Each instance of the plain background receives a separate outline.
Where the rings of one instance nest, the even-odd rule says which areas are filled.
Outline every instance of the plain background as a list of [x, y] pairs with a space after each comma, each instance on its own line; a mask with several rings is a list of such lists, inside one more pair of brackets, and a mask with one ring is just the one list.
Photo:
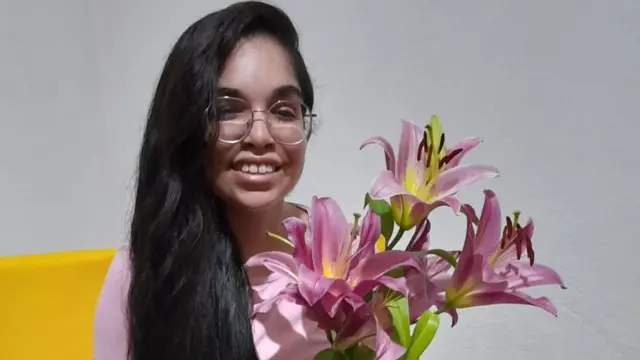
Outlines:
[[[506, 213], [517, 207], [536, 220], [537, 261], [558, 268], [568, 285], [566, 292], [556, 288], [536, 289], [529, 293], [550, 295], [560, 310], [557, 319], [540, 310], [519, 305], [464, 310], [458, 327], [451, 329], [444, 325], [428, 353], [430, 359], [473, 357], [477, 359], [640, 359], [640, 267], [637, 262], [640, 245], [639, 163], [636, 152], [640, 97], [640, 0], [555, 1], [290, 1], [275, 2], [288, 11], [300, 29], [303, 50], [316, 86], [321, 125], [310, 145], [304, 177], [291, 199], [307, 204], [313, 194], [337, 197], [347, 213], [359, 210], [364, 192], [383, 165], [382, 151], [374, 148], [358, 151], [359, 142], [372, 135], [385, 135], [396, 145], [402, 118], [422, 124], [433, 114], [440, 116], [450, 141], [477, 135], [485, 141], [465, 162], [497, 165], [502, 177], [465, 190], [462, 199], [480, 207], [483, 187], [495, 189]], [[126, 241], [134, 168], [146, 111], [163, 62], [174, 41], [191, 22], [229, 1], [109, 0], [0, 0], [0, 255], [118, 246]], [[441, 209], [434, 218], [433, 241], [439, 247], [461, 247], [464, 219]]]

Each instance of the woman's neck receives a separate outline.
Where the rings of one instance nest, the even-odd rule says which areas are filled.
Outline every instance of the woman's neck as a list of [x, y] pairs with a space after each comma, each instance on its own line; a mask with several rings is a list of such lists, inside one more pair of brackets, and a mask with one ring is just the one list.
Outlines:
[[268, 236], [267, 231], [284, 237], [284, 230], [282, 226], [282, 222], [284, 218], [298, 215], [290, 208], [294, 206], [281, 202], [267, 208], [256, 211], [250, 211], [234, 209], [229, 209], [228, 217], [231, 228], [235, 235], [241, 250], [244, 261], [256, 254], [266, 251], [284, 251], [289, 252], [292, 248], [281, 241]]

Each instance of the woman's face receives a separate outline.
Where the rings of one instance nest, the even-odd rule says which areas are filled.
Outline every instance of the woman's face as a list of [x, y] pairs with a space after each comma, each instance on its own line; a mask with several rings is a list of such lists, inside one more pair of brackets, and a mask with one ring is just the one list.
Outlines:
[[[266, 112], [254, 112], [255, 120], [247, 136], [240, 143], [228, 144], [212, 138], [210, 144], [210, 173], [215, 193], [231, 206], [252, 211], [263, 209], [282, 201], [298, 182], [303, 168], [306, 145], [306, 140], [296, 145], [283, 145], [274, 140], [268, 128]], [[255, 36], [240, 42], [227, 60], [219, 79], [219, 92], [221, 96], [227, 95], [242, 99], [252, 110], [267, 110], [278, 101], [301, 101], [301, 92], [287, 53], [278, 42], [268, 36]]]

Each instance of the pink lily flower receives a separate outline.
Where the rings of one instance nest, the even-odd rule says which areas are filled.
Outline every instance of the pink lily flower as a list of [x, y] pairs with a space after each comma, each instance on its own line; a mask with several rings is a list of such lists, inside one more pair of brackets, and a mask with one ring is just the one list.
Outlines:
[[[263, 266], [269, 269], [278, 280], [278, 291], [272, 291], [272, 296], [254, 305], [254, 312], [265, 312], [276, 302], [284, 299], [302, 304], [309, 310], [310, 316], [318, 322], [321, 328], [334, 331], [342, 338], [350, 338], [360, 329], [352, 324], [364, 325], [374, 316], [374, 312], [364, 298], [371, 291], [381, 285], [406, 295], [408, 291], [404, 278], [394, 278], [386, 274], [393, 269], [411, 267], [420, 269], [417, 258], [411, 252], [397, 251], [376, 252], [375, 245], [380, 236], [380, 217], [371, 211], [367, 211], [359, 225], [357, 217], [353, 224], [349, 223], [338, 205], [333, 199], [313, 197], [309, 214], [309, 229], [302, 220], [295, 218], [286, 219], [283, 224], [287, 234], [293, 248], [292, 254], [274, 251], [257, 254], [247, 261], [246, 266]], [[391, 341], [386, 329], [378, 325], [376, 336], [376, 352], [379, 359], [396, 359], [404, 353], [405, 349]]]
[[[531, 219], [523, 228], [518, 222], [519, 213], [515, 213], [513, 221], [507, 217], [507, 224], [501, 232], [501, 213], [498, 201], [494, 193], [485, 189], [485, 200], [479, 221], [472, 207], [468, 205], [463, 206], [462, 211], [467, 217], [467, 236], [458, 263], [453, 273], [450, 285], [446, 290], [446, 301], [443, 309], [447, 310], [495, 304], [521, 304], [535, 306], [557, 316], [557, 309], [547, 297], [534, 298], [521, 291], [526, 288], [543, 285], [559, 285], [564, 288], [563, 282], [559, 274], [551, 268], [534, 262], [534, 254], [531, 240], [535, 228]], [[452, 326], [456, 324], [457, 318], [454, 313]], [[525, 252], [528, 259], [522, 259]]]
[[[434, 306], [438, 308], [442, 307], [445, 303], [445, 299], [444, 292], [451, 280], [452, 275], [449, 271], [453, 266], [439, 255], [428, 253], [430, 249], [430, 240], [429, 236], [430, 228], [430, 221], [427, 218], [418, 225], [405, 251], [420, 252], [421, 272], [411, 268], [405, 271], [405, 275], [410, 291], [408, 298], [409, 303], [410, 319], [412, 322], [417, 320], [422, 313], [430, 309]], [[457, 261], [460, 255], [460, 251], [446, 251], [453, 260]]]
[[377, 144], [383, 147], [386, 160], [386, 171], [382, 172], [374, 181], [370, 195], [375, 200], [390, 198], [394, 220], [403, 231], [413, 228], [435, 208], [441, 206], [449, 206], [457, 213], [461, 206], [455, 195], [463, 187], [484, 179], [498, 177], [498, 171], [494, 167], [482, 165], [460, 165], [460, 162], [466, 153], [476, 147], [481, 141], [477, 138], [467, 138], [448, 149], [445, 144], [445, 136], [437, 117], [433, 116], [429, 124], [423, 129], [408, 121], [402, 121], [402, 129], [397, 157], [391, 144], [384, 137], [372, 137], [363, 142], [360, 149], [370, 144]]
[[[391, 331], [392, 322], [386, 307], [391, 299], [387, 297], [380, 291], [374, 291], [366, 307], [361, 307], [355, 312], [344, 303], [345, 308], [334, 318], [329, 320], [335, 323], [334, 328], [341, 328], [337, 335], [333, 346], [339, 349], [345, 349], [355, 344], [360, 343], [372, 349], [375, 349], [375, 359], [398, 359], [405, 353], [406, 349], [392, 341], [388, 336], [388, 332]], [[311, 313], [309, 317], [313, 318], [317, 313]]]

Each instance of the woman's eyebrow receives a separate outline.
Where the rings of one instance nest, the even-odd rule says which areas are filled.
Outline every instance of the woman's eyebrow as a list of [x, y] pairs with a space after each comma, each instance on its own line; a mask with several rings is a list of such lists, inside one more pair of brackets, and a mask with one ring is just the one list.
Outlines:
[[241, 91], [237, 89], [233, 88], [223, 87], [221, 87], [217, 89], [218, 96], [221, 97], [225, 96], [239, 98], [244, 98], [244, 97]]
[[[288, 98], [294, 96], [302, 99], [303, 97], [302, 91], [297, 86], [293, 85], [283, 85], [274, 89], [271, 93], [269, 101], [275, 101], [284, 98]], [[246, 99], [246, 98], [241, 90], [234, 88], [225, 87], [221, 87], [217, 89], [217, 93], [218, 97], [223, 97], [225, 96]]]
[[294, 96], [298, 97], [302, 99], [303, 95], [301, 91], [297, 86], [291, 85], [284, 85], [275, 89], [272, 93], [271, 98], [275, 100], [282, 98]]

